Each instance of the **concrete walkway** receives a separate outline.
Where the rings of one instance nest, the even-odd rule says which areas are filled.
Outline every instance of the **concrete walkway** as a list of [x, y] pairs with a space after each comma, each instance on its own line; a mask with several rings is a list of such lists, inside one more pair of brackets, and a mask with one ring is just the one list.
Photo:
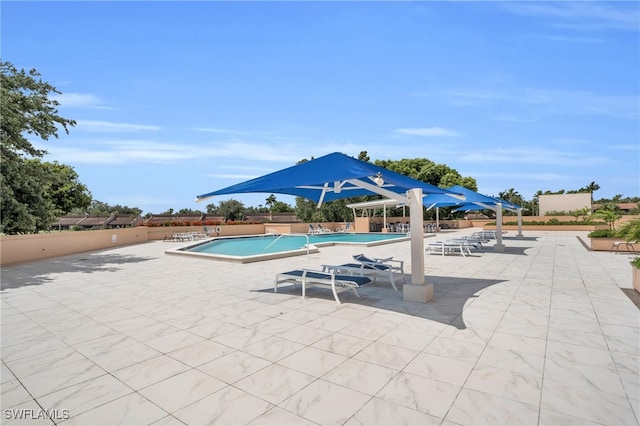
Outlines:
[[[243, 265], [165, 255], [164, 250], [181, 244], [156, 242], [2, 268], [1, 357], [2, 424], [122, 425], [300, 425], [433, 425], [637, 425], [640, 414], [640, 311], [622, 290], [631, 288], [630, 256], [588, 251], [586, 233], [556, 232], [527, 232], [523, 241], [505, 237], [506, 253], [495, 253], [489, 248], [470, 257], [426, 255], [426, 281], [434, 283], [435, 299], [431, 304], [408, 303], [383, 280], [361, 289], [359, 298], [345, 292], [338, 307], [329, 290], [313, 289], [303, 301], [299, 289], [285, 288], [273, 294], [274, 274], [291, 269], [346, 262], [359, 251], [371, 256], [391, 256], [409, 261], [410, 242], [365, 248], [328, 246], [316, 254]], [[473, 229], [438, 234], [437, 239], [470, 234]]]

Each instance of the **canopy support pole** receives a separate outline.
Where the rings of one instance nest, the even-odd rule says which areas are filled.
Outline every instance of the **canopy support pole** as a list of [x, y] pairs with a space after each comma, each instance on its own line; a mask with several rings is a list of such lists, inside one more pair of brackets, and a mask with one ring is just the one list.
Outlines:
[[425, 258], [423, 217], [422, 192], [420, 188], [407, 190], [407, 198], [410, 208], [410, 232], [411, 254], [411, 284], [405, 284], [403, 287], [403, 300], [408, 301], [426, 303], [433, 300], [433, 284], [427, 284], [425, 280]]
[[517, 211], [517, 218], [518, 232], [516, 236], [516, 239], [524, 239], [524, 237], [522, 233], [522, 208], [518, 208]]
[[505, 251], [505, 247], [502, 241], [502, 203], [497, 203], [495, 207], [496, 217], [496, 243], [493, 248], [493, 252], [501, 252], [501, 253]]

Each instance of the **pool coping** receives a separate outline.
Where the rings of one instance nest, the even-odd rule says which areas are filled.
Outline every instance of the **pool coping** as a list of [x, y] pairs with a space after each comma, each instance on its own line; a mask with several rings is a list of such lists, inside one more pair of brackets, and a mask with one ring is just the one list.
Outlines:
[[[308, 249], [291, 250], [279, 252], [245, 256], [239, 256], [193, 252], [189, 252], [185, 250], [220, 239], [227, 239], [242, 238], [264, 236], [264, 234], [250, 234], [252, 235], [230, 236], [209, 238], [205, 240], [193, 241], [184, 246], [165, 250], [166, 255], [194, 257], [206, 260], [213, 260], [240, 263], [250, 263], [297, 256], [314, 254], [320, 252], [319, 247], [344, 246], [369, 247], [406, 241], [411, 240], [408, 236], [369, 242], [327, 242], [310, 244]], [[309, 234], [282, 234], [285, 235], [311, 235]]]

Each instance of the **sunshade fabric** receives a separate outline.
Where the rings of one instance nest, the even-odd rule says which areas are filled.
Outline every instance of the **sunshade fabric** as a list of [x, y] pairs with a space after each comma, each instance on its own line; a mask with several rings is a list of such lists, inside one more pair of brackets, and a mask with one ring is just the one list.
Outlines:
[[[197, 196], [196, 202], [213, 196], [243, 193], [277, 193], [303, 197], [318, 202], [330, 201], [343, 198], [377, 194], [384, 195], [397, 199], [402, 199], [407, 190], [418, 188], [422, 189], [423, 194], [438, 194], [462, 197], [457, 193], [399, 174], [367, 162], [359, 160], [341, 153], [336, 152], [297, 165], [215, 191]], [[374, 178], [379, 175], [385, 183], [380, 186], [375, 183]]]
[[443, 197], [439, 196], [427, 197], [424, 200], [424, 205], [429, 208], [436, 207], [456, 207], [456, 211], [473, 210], [491, 208], [495, 207], [498, 203], [502, 204], [502, 208], [512, 210], [516, 210], [520, 207], [500, 199], [483, 195], [458, 185], [449, 188], [447, 190], [464, 195], [465, 199], [464, 201], [454, 199], [450, 197]]

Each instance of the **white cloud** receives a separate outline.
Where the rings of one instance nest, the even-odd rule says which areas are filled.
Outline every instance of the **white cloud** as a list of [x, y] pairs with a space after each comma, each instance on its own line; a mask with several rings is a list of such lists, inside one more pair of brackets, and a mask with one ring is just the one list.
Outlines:
[[551, 25], [577, 30], [587, 31], [612, 29], [630, 31], [639, 31], [638, 21], [640, 17], [636, 1], [608, 3], [591, 1], [580, 1], [578, 2], [514, 2], [506, 3], [504, 7], [511, 12], [517, 14], [548, 19]]
[[161, 130], [160, 126], [152, 125], [145, 125], [125, 123], [110, 122], [106, 121], [84, 120], [77, 120], [77, 129], [88, 132], [101, 133], [126, 132], [153, 131]]
[[489, 90], [454, 90], [447, 93], [450, 97], [450, 105], [464, 106], [504, 103], [506, 107], [512, 109], [514, 104], [526, 108], [526, 113], [535, 116], [546, 114], [568, 114], [591, 115], [602, 115], [636, 119], [640, 114], [640, 108], [636, 95], [610, 95], [581, 91], [557, 90], [530, 88], [520, 88], [514, 87], [507, 91]]
[[487, 149], [482, 151], [463, 153], [458, 156], [457, 160], [464, 162], [492, 164], [507, 164], [511, 165], [526, 164], [538, 164], [546, 166], [554, 165], [557, 166], [583, 166], [585, 167], [606, 164], [612, 162], [608, 157], [570, 152], [565, 152], [556, 150], [535, 148], [506, 149]]
[[395, 129], [395, 132], [408, 135], [417, 136], [428, 137], [451, 136], [459, 136], [460, 134], [456, 131], [440, 127], [430, 127], [426, 128], [403, 128]]
[[101, 109], [112, 109], [104, 104], [104, 102], [98, 97], [92, 94], [70, 93], [62, 93], [51, 97], [59, 102], [61, 107], [74, 107], [78, 108]]

